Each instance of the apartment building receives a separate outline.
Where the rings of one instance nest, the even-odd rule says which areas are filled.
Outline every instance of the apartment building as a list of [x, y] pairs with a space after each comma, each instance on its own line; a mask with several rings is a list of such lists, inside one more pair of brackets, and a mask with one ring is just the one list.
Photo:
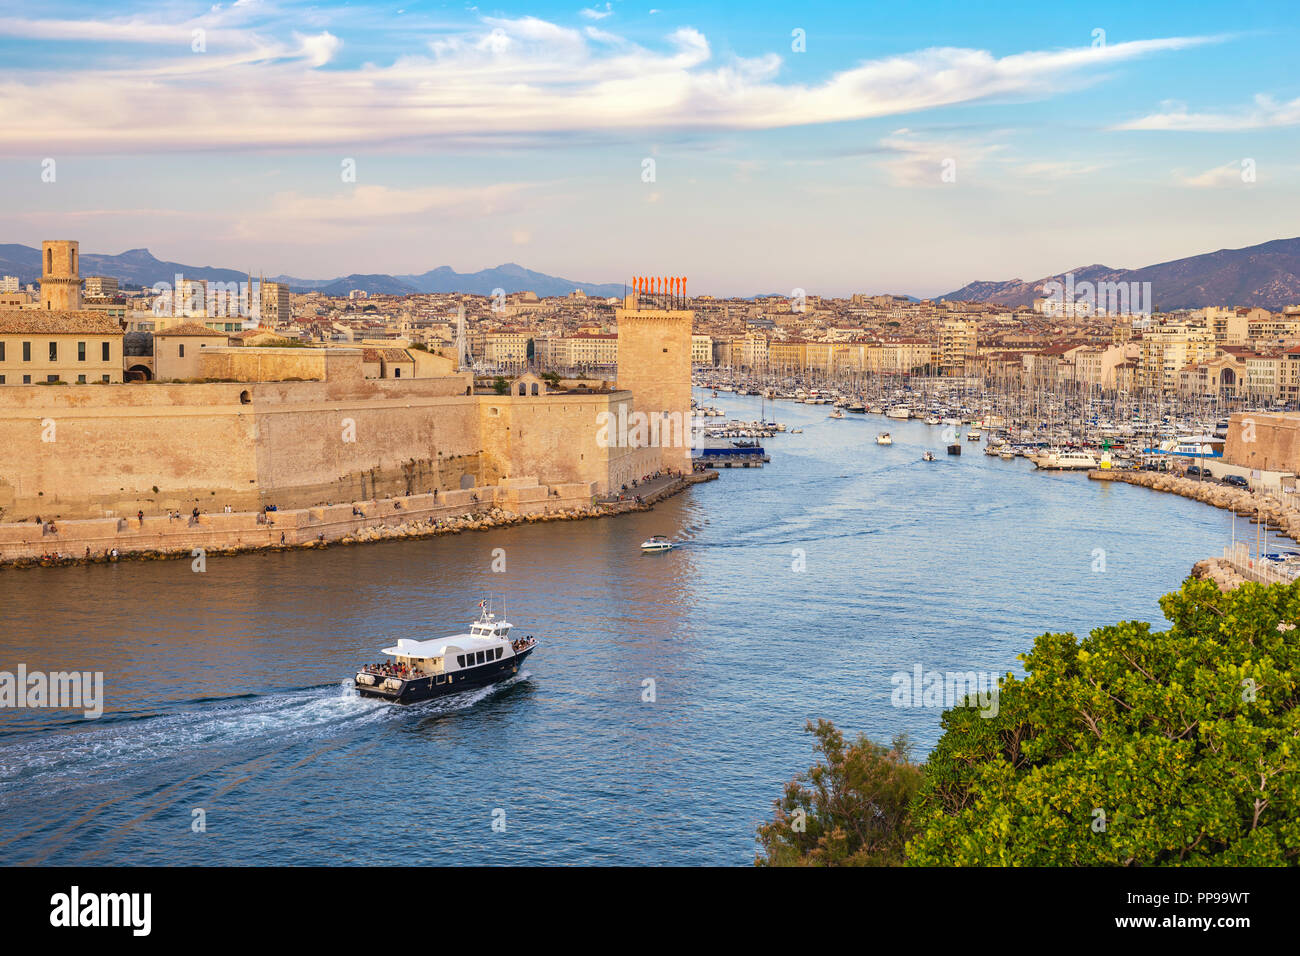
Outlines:
[[939, 333], [939, 365], [942, 373], [950, 375], [964, 372], [968, 360], [978, 354], [978, 323], [973, 319], [949, 318], [942, 322]]
[[0, 311], [0, 385], [55, 383], [84, 384], [99, 382], [121, 382], [123, 377], [123, 331], [117, 322], [97, 313], [32, 310]]
[[1181, 324], [1161, 326], [1143, 332], [1139, 345], [1136, 375], [1138, 388], [1174, 391], [1179, 387], [1179, 373], [1186, 367], [1207, 361], [1215, 355], [1215, 338], [1212, 330], [1191, 325]]

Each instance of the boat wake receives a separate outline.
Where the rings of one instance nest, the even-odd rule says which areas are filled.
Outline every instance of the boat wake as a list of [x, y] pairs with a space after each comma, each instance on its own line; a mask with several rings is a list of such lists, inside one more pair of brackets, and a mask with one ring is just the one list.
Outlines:
[[0, 810], [33, 787], [44, 794], [110, 780], [131, 772], [173, 762], [188, 762], [203, 754], [207, 766], [220, 767], [222, 749], [236, 750], [247, 760], [250, 750], [271, 753], [296, 744], [356, 733], [370, 726], [463, 710], [530, 677], [526, 670], [506, 681], [417, 705], [405, 706], [359, 696], [351, 681], [265, 695], [241, 696], [197, 707], [187, 703], [160, 714], [77, 724], [77, 730], [0, 744]]

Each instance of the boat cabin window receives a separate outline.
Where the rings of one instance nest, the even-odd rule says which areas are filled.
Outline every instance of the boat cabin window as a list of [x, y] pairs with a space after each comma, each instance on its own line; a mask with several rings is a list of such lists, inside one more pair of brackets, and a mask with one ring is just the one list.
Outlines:
[[485, 653], [482, 651], [478, 651], [476, 654], [476, 663], [481, 664], [485, 662]]
[[457, 655], [457, 661], [458, 667], [463, 668], [466, 666], [465, 661], [465, 655]]

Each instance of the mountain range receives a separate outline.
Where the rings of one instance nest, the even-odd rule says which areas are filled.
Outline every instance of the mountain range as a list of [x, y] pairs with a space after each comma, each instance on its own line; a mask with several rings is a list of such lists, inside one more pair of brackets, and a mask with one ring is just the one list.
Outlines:
[[[1076, 286], [1080, 282], [1151, 282], [1151, 300], [1156, 310], [1197, 308], [1211, 305], [1261, 307], [1275, 310], [1300, 302], [1300, 238], [1275, 240], [1239, 249], [1227, 249], [1133, 269], [1120, 269], [1097, 264], [1071, 269]], [[939, 298], [954, 300], [990, 302], [1010, 307], [1029, 305], [1042, 294], [1043, 285], [1050, 281], [1065, 282], [1066, 272], [1028, 282], [1019, 278], [1001, 281], [976, 281]]]
[[[576, 281], [529, 270], [515, 263], [506, 263], [496, 267], [469, 273], [459, 273], [445, 265], [418, 275], [356, 274], [330, 279], [305, 279], [286, 275], [268, 276], [269, 281], [285, 282], [296, 292], [319, 291], [331, 295], [345, 295], [353, 289], [362, 289], [371, 294], [462, 293], [489, 295], [499, 288], [508, 293], [531, 291], [542, 297], [568, 294], [579, 288], [589, 296], [602, 297], [621, 296], [624, 290], [622, 283], [595, 283]], [[246, 271], [209, 266], [196, 266], [157, 259], [148, 249], [141, 248], [114, 255], [83, 253], [80, 258], [81, 276], [101, 275], [113, 277], [130, 286], [150, 286], [159, 282], [172, 283], [178, 272], [187, 278], [226, 282], [238, 282], [247, 280]], [[0, 275], [17, 275], [23, 283], [39, 281], [41, 274], [40, 249], [18, 244], [0, 244]]]
[[[1096, 264], [1070, 269], [1076, 282], [1150, 282], [1154, 308], [1165, 310], [1220, 305], [1253, 306], [1275, 309], [1300, 302], [1300, 238], [1275, 240], [1239, 249], [1227, 249], [1129, 270]], [[588, 283], [537, 273], [512, 262], [464, 274], [444, 266], [419, 274], [356, 274], [330, 279], [307, 279], [284, 275], [267, 278], [289, 284], [295, 292], [318, 291], [331, 295], [345, 295], [354, 288], [373, 294], [462, 293], [489, 295], [499, 288], [508, 293], [531, 291], [542, 297], [568, 294], [576, 289], [595, 297], [621, 296], [625, 289], [621, 283]], [[146, 249], [132, 249], [118, 255], [82, 254], [80, 274], [112, 276], [131, 286], [150, 286], [158, 282], [172, 282], [177, 272], [188, 278], [235, 283], [248, 278], [243, 270], [185, 264], [160, 260]], [[1031, 304], [1048, 281], [1065, 281], [1066, 272], [1033, 280], [976, 281], [938, 298], [951, 300], [982, 301], [1012, 307]], [[24, 282], [39, 282], [41, 268], [39, 248], [16, 244], [0, 244], [0, 275], [16, 275]]]

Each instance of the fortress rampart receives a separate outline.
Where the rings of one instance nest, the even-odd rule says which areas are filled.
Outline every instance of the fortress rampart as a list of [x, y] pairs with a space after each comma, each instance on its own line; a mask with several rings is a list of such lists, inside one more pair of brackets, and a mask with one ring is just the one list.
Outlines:
[[188, 553], [195, 549], [215, 552], [338, 541], [371, 530], [454, 519], [495, 508], [519, 516], [566, 512], [590, 507], [595, 490], [591, 483], [571, 483], [543, 486], [530, 478], [504, 480], [488, 487], [273, 512], [183, 514], [173, 519], [165, 515], [69, 520], [38, 524], [32, 522], [0, 524], [0, 562], [60, 555], [64, 558], [100, 557], [114, 548], [122, 555], [145, 552]]
[[592, 482], [600, 494], [660, 467], [656, 448], [605, 447], [598, 435], [598, 416], [632, 400], [627, 391], [589, 391], [531, 395], [472, 394], [470, 375], [419, 379], [365, 379], [358, 349], [255, 349], [231, 358], [232, 348], [204, 358], [205, 370], [265, 375], [316, 371], [324, 377], [315, 380], [0, 387], [0, 521], [131, 517], [169, 511], [256, 511], [271, 503], [283, 509], [490, 485], [502, 479], [530, 475], [546, 483]]

